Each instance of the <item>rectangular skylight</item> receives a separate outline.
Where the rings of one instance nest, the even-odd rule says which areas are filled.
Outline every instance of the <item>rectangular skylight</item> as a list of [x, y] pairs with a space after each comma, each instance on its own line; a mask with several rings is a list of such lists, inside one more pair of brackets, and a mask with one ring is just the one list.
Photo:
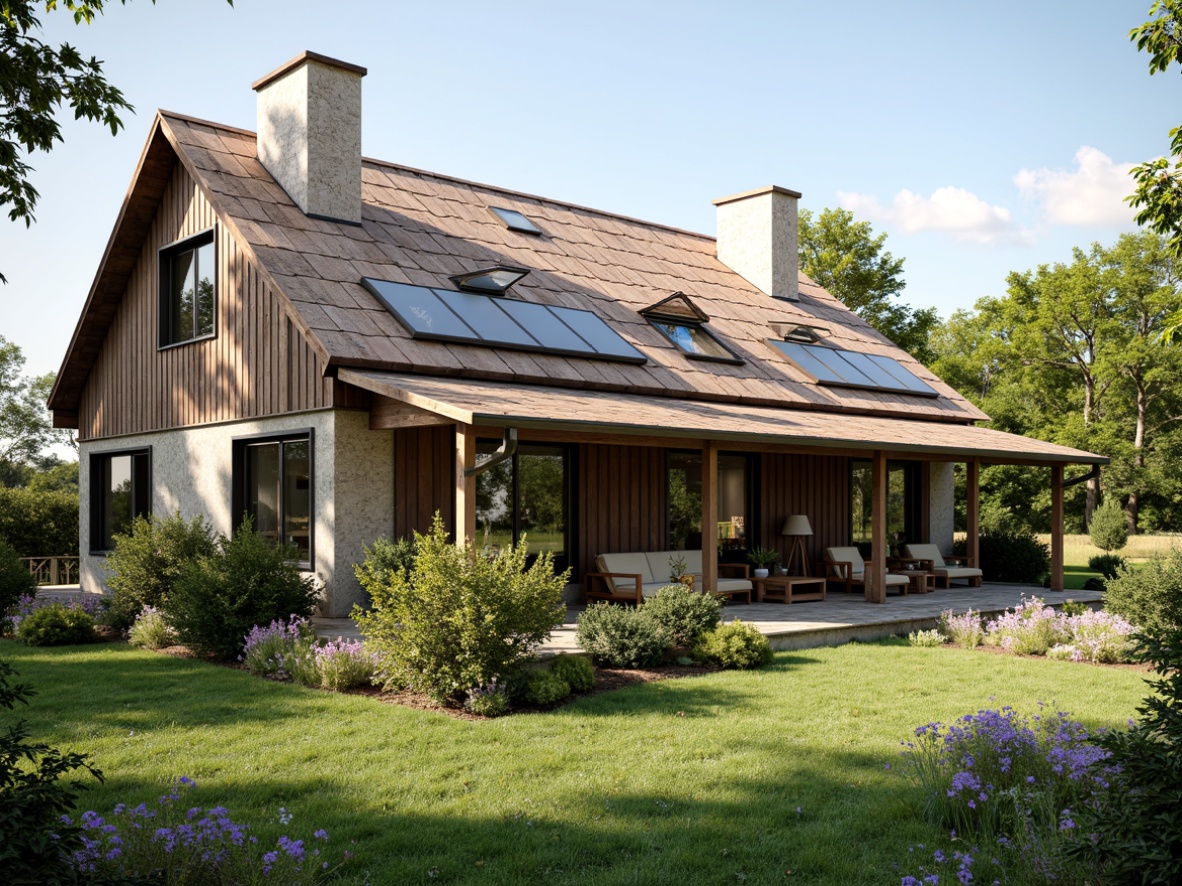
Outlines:
[[516, 210], [489, 206], [490, 211], [495, 215], [511, 230], [524, 233], [540, 235], [544, 232], [522, 213]]
[[408, 285], [362, 277], [362, 283], [413, 336], [417, 338], [641, 364], [648, 359], [591, 311], [523, 302], [499, 297]]
[[768, 343], [790, 360], [794, 365], [819, 384], [836, 387], [847, 387], [927, 397], [938, 397], [938, 393], [893, 358], [877, 355], [773, 339], [769, 339]]

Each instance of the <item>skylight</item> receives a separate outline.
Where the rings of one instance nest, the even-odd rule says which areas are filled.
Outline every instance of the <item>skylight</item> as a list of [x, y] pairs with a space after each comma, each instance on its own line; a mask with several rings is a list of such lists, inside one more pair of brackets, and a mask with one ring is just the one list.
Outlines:
[[666, 298], [640, 311], [653, 327], [659, 330], [688, 357], [698, 359], [739, 364], [744, 362], [718, 340], [704, 325], [711, 319], [690, 297], [677, 290]]
[[892, 358], [883, 356], [806, 344], [769, 339], [768, 343], [790, 360], [794, 365], [819, 384], [836, 387], [848, 387], [927, 397], [938, 397], [938, 393]]
[[513, 300], [494, 296], [409, 285], [363, 277], [362, 283], [416, 339], [436, 340], [641, 364], [648, 360], [594, 313], [590, 311]]
[[505, 224], [507, 228], [514, 231], [536, 235], [540, 235], [544, 232], [522, 213], [516, 210], [489, 206], [490, 211], [495, 215]]

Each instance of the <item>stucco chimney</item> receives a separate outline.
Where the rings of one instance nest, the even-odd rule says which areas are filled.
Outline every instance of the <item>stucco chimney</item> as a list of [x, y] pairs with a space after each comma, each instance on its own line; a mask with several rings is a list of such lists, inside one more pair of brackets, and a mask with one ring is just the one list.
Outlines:
[[717, 255], [718, 259], [769, 296], [790, 300], [798, 299], [798, 203], [801, 193], [776, 186], [770, 186], [712, 201], [717, 208]]
[[306, 51], [253, 84], [257, 94], [257, 152], [260, 161], [304, 213], [310, 216], [359, 224], [361, 220], [361, 78], [367, 73], [365, 68]]

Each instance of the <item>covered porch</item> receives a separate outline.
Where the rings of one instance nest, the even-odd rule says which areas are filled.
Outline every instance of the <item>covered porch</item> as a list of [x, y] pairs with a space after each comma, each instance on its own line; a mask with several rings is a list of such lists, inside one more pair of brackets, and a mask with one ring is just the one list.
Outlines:
[[[790, 544], [800, 543], [804, 555], [793, 564], [793, 572], [818, 574], [826, 548], [862, 544], [868, 562], [863, 594], [831, 593], [828, 600], [887, 603], [886, 575], [892, 542], [934, 542], [947, 554], [952, 542], [951, 464], [964, 463], [968, 557], [978, 563], [980, 468], [986, 464], [1015, 464], [1048, 471], [1051, 485], [1051, 590], [1063, 588], [1063, 489], [1108, 460], [1101, 456], [964, 423], [734, 404], [726, 401], [644, 396], [497, 382], [439, 378], [340, 368], [338, 379], [370, 393], [369, 430], [394, 433], [394, 535], [424, 530], [437, 509], [458, 538], [501, 544], [524, 535], [555, 552], [560, 568], [571, 567], [575, 602], [599, 554], [701, 548], [703, 590], [713, 590], [720, 561], [744, 562], [752, 547], [774, 548], [786, 561]], [[543, 466], [561, 481], [562, 519], [545, 523], [538, 516], [546, 508], [525, 496]], [[806, 516], [813, 535], [790, 539], [781, 530], [791, 516]], [[890, 530], [900, 494], [907, 514], [905, 529]], [[889, 598], [895, 604], [922, 607], [910, 596]], [[492, 484], [489, 477], [495, 469], [504, 477]], [[1069, 477], [1064, 469], [1083, 464]], [[901, 492], [891, 485], [902, 476]]]

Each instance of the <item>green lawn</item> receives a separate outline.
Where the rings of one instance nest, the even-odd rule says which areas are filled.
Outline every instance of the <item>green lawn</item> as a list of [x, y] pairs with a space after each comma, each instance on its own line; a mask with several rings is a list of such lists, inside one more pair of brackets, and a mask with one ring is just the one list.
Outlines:
[[900, 641], [778, 654], [772, 667], [755, 673], [721, 673], [604, 693], [550, 713], [475, 722], [260, 680], [238, 671], [141, 651], [117, 644], [38, 650], [0, 640], [0, 651], [39, 692], [27, 714], [37, 739], [93, 754], [108, 781], [85, 796], [85, 805], [105, 811], [118, 802], [153, 801], [167, 780], [185, 774], [198, 780], [195, 802], [223, 805], [272, 840], [280, 831], [274, 820], [281, 805], [294, 814], [288, 833], [328, 828], [335, 846], [354, 842], [356, 883], [368, 872], [370, 882], [661, 884], [736, 883], [897, 884], [910, 845], [939, 838], [915, 813], [916, 792], [884, 765], [898, 761], [899, 743], [916, 725], [1006, 703], [1031, 712], [1039, 700], [1050, 701], [1092, 726], [1124, 724], [1145, 692], [1142, 672], [945, 649], [915, 649]]

